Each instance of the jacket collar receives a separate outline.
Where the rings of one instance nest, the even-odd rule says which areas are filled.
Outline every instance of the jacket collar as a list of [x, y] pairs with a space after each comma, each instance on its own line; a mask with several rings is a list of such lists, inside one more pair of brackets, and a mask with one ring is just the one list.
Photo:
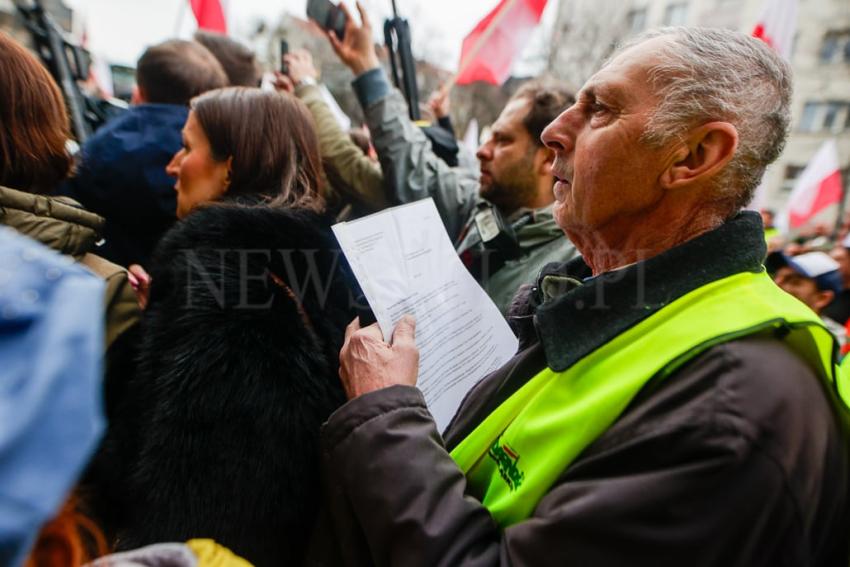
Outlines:
[[522, 209], [510, 217], [510, 222], [517, 220], [521, 214], [532, 214], [532, 221], [517, 230], [517, 237], [522, 248], [531, 248], [545, 244], [555, 239], [561, 238], [566, 238], [563, 231], [557, 224], [554, 218], [552, 210], [552, 205], [536, 209]]
[[753, 212], [743, 212], [716, 229], [649, 259], [619, 270], [588, 279], [592, 273], [581, 257], [565, 264], [546, 266], [538, 279], [535, 301], [542, 303], [535, 315], [535, 326], [545, 352], [548, 367], [560, 372], [678, 298], [711, 282], [739, 273], [761, 271], [766, 249], [760, 216]]
[[[553, 204], [536, 209], [521, 208], [504, 218], [505, 223], [512, 224], [529, 215], [531, 220], [516, 230], [516, 236], [520, 247], [525, 251], [548, 243], [556, 239], [566, 238], [563, 231], [557, 224], [554, 218], [552, 210]], [[475, 214], [471, 214], [461, 233], [461, 237], [456, 244], [456, 248], [460, 253], [480, 244], [480, 237], [476, 229], [472, 228], [475, 224]], [[477, 206], [484, 202], [482, 199]]]
[[0, 186], [0, 223], [10, 227], [23, 234], [61, 253], [79, 258], [91, 250], [98, 239], [104, 224], [103, 218], [82, 208], [76, 201], [66, 197], [52, 197], [28, 193]]

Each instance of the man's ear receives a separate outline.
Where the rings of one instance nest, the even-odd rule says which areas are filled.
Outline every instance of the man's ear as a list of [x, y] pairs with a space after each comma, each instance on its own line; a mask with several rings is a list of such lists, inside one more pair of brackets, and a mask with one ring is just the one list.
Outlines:
[[834, 292], [830, 290], [824, 290], [817, 293], [813, 301], [814, 305], [812, 307], [816, 313], [820, 314], [820, 311], [827, 307], [833, 300], [835, 296]]
[[671, 162], [660, 178], [661, 186], [666, 189], [674, 190], [713, 178], [725, 167], [735, 154], [739, 139], [737, 129], [729, 122], [711, 122], [691, 130], [678, 148], [673, 152]]
[[536, 175], [541, 176], [552, 176], [552, 168], [555, 156], [554, 152], [550, 149], [544, 146], [539, 146], [534, 155], [534, 170]]
[[138, 105], [146, 103], [148, 100], [146, 95], [143, 89], [137, 84], [135, 84], [132, 90], [131, 99], [131, 105]]

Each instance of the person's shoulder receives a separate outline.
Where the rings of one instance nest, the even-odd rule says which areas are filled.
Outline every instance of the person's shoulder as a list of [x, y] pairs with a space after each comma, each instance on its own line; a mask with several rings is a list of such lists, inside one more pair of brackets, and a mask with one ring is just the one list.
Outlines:
[[726, 403], [720, 405], [725, 412], [734, 413], [753, 423], [771, 423], [775, 419], [787, 424], [790, 420], [809, 421], [817, 415], [831, 416], [832, 396], [829, 390], [830, 386], [823, 381], [809, 364], [786, 343], [777, 339], [762, 337], [753, 337], [717, 345], [701, 356], [703, 369], [693, 368], [693, 373], [713, 369], [717, 376], [717, 387]]
[[838, 402], [830, 388], [800, 356], [781, 340], [765, 337], [750, 337], [715, 345], [695, 357], [669, 376], [651, 381], [632, 402], [617, 427], [627, 437], [638, 431], [691, 431], [709, 443], [744, 442], [747, 447], [758, 447], [784, 463], [805, 452], [815, 459], [813, 451], [829, 451], [824, 442], [836, 447], [844, 435], [844, 418], [837, 408]]
[[188, 116], [190, 110], [188, 106], [177, 104], [155, 103], [144, 103], [130, 106], [126, 112], [120, 116], [125, 117], [132, 117], [137, 119], [140, 117], [155, 115], [166, 116], [184, 117]]
[[170, 157], [179, 147], [182, 128], [188, 116], [188, 108], [176, 105], [145, 104], [131, 107], [125, 112], [98, 129], [84, 145], [81, 151], [85, 167], [105, 167], [115, 164], [125, 168], [127, 160], [133, 162], [143, 162], [153, 156], [157, 163], [163, 159], [162, 155]]
[[247, 205], [231, 202], [219, 202], [199, 207], [185, 218], [175, 224], [160, 240], [155, 253], [154, 264], [171, 265], [190, 250], [231, 250], [252, 250], [259, 254], [287, 254], [297, 250], [309, 254], [311, 250], [337, 251], [339, 247], [330, 229], [331, 221], [324, 215], [310, 210], [260, 205]]
[[822, 378], [784, 341], [768, 337], [751, 337], [716, 345], [695, 358], [668, 379], [670, 384], [659, 387], [659, 398], [649, 404], [656, 407], [676, 407], [680, 426], [698, 428], [707, 439], [744, 441], [746, 446], [767, 456], [790, 478], [816, 477], [828, 467], [841, 465], [847, 470], [847, 413], [837, 398], [832, 385]]

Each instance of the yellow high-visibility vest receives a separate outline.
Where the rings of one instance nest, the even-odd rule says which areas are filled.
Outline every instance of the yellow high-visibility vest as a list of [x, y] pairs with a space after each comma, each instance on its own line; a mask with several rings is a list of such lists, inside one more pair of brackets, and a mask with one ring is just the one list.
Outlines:
[[532, 378], [479, 424], [450, 454], [467, 476], [470, 493], [479, 498], [500, 526], [504, 528], [528, 518], [546, 492], [576, 457], [618, 419], [631, 401], [650, 379], [667, 377], [697, 355], [718, 344], [764, 332], [783, 339], [847, 404], [850, 400], [850, 376], [839, 375], [837, 364], [838, 344], [815, 313], [798, 300], [779, 289], [766, 274], [745, 272], [712, 282], [676, 300], [559, 373], [547, 368]]

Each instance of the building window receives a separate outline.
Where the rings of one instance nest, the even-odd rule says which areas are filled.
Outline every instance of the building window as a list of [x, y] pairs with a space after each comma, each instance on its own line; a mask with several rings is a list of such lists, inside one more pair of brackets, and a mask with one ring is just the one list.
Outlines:
[[664, 24], [668, 26], [684, 26], [687, 22], [688, 4], [683, 2], [684, 3], [676, 3], [668, 5], [666, 8], [664, 20]]
[[816, 131], [815, 125], [819, 112], [820, 103], [809, 102], [805, 104], [802, 116], [799, 125], [799, 130], [803, 132], [811, 132]]
[[836, 119], [842, 108], [842, 104], [831, 102], [825, 105], [824, 119], [823, 120], [822, 129], [832, 131], [837, 121]]
[[837, 134], [850, 131], [850, 102], [844, 101], [829, 101], [825, 102], [806, 102], [798, 127], [798, 131], [811, 133], [826, 132]]
[[821, 63], [835, 63], [843, 61], [850, 64], [850, 30], [843, 31], [831, 31], [826, 33], [822, 42], [819, 56]]
[[782, 183], [780, 186], [780, 191], [785, 194], [790, 193], [793, 189], [798, 178], [804, 169], [804, 166], [786, 165], [785, 172]]
[[642, 8], [638, 9], [635, 9], [628, 12], [627, 18], [630, 34], [635, 35], [643, 31], [646, 26], [647, 12], [646, 8]]

